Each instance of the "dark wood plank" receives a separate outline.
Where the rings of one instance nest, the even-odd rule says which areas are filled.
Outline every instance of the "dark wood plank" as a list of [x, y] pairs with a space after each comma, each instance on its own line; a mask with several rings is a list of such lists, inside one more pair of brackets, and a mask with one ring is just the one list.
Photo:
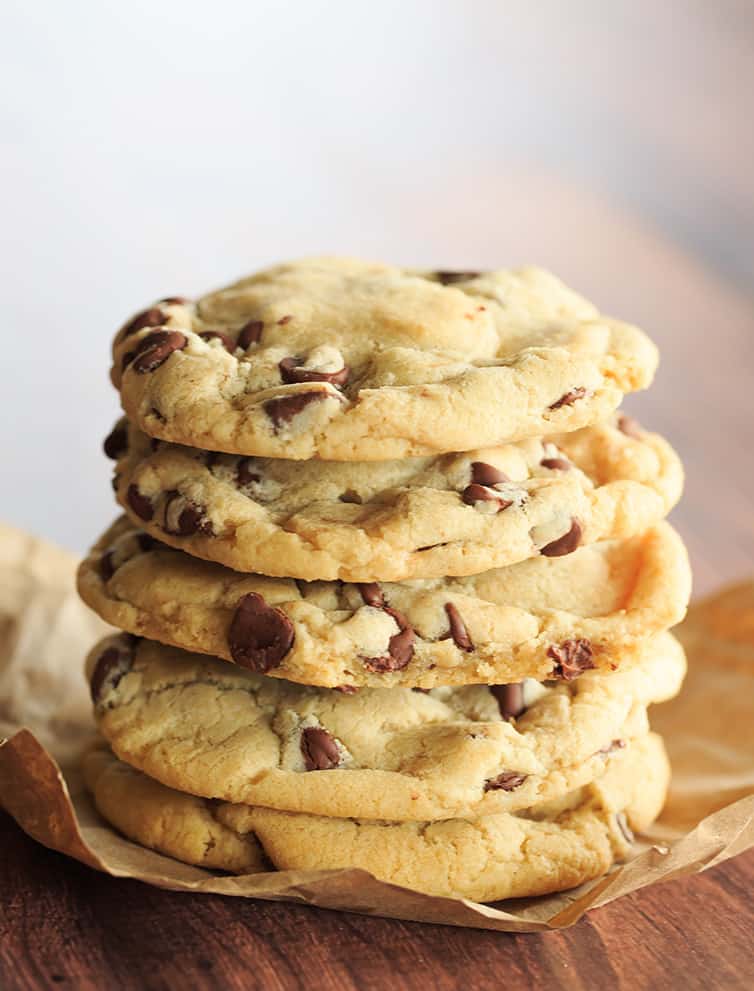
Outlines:
[[754, 884], [754, 851], [705, 874], [640, 892], [593, 913], [570, 930], [542, 935], [509, 935], [356, 916], [289, 905], [164, 892], [136, 882], [108, 878], [33, 843], [6, 815], [0, 815], [0, 840], [4, 854], [0, 866], [0, 987], [5, 991], [71, 988], [83, 991], [184, 988], [231, 991], [291, 991], [297, 989], [380, 991], [387, 987], [403, 991], [423, 989], [481, 991], [500, 988], [627, 989], [683, 988], [687, 991], [754, 987], [753, 926], [750, 893]]

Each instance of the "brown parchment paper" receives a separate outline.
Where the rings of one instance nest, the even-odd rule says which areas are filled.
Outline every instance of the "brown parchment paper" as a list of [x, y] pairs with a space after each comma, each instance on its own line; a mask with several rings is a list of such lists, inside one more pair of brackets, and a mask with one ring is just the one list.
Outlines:
[[178, 862], [128, 842], [100, 819], [82, 788], [76, 765], [77, 754], [93, 735], [90, 704], [82, 673], [84, 653], [107, 628], [76, 599], [73, 579], [76, 562], [70, 553], [0, 524], [0, 739], [0, 802], [31, 837], [98, 870], [177, 891], [204, 892], [301, 903], [380, 916], [505, 931], [538, 931], [570, 926], [585, 912], [648, 885], [708, 869], [754, 845], [754, 582], [741, 584], [693, 607], [680, 633], [689, 653], [689, 676], [680, 699], [653, 709], [653, 726], [664, 734], [675, 772], [666, 810], [633, 859], [600, 879], [563, 894], [484, 905], [470, 901], [428, 896], [378, 881], [362, 870], [266, 873], [236, 877], [216, 874]]

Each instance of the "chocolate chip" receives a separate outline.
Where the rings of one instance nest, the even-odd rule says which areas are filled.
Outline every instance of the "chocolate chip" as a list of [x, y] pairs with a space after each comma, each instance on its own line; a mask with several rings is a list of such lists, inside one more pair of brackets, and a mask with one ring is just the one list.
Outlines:
[[293, 624], [282, 610], [267, 605], [263, 597], [256, 593], [248, 593], [238, 601], [230, 627], [228, 638], [231, 655], [235, 663], [260, 673], [264, 673], [278, 666], [293, 647], [295, 637]]
[[161, 326], [167, 321], [167, 317], [158, 307], [154, 307], [140, 313], [122, 328], [118, 336], [118, 340], [122, 341], [142, 329], [149, 327], [156, 327]]
[[184, 334], [177, 331], [158, 331], [146, 336], [141, 340], [135, 352], [132, 364], [133, 370], [139, 374], [145, 374], [154, 371], [166, 361], [173, 353], [186, 347], [188, 340]]
[[493, 486], [500, 483], [510, 482], [510, 478], [505, 473], [491, 465], [480, 461], [476, 461], [471, 464], [471, 482], [481, 486]]
[[449, 634], [458, 648], [463, 651], [467, 652], [471, 652], [475, 649], [462, 618], [456, 606], [453, 603], [447, 602], [444, 607], [449, 621], [450, 629]]
[[445, 271], [435, 271], [435, 278], [443, 285], [451, 285], [456, 283], [470, 280], [478, 277], [481, 273], [477, 271], [453, 271], [445, 270]]
[[520, 715], [525, 709], [523, 691], [523, 682], [500, 685], [493, 685], [489, 686], [491, 694], [495, 697], [502, 718], [507, 721]]
[[239, 460], [236, 470], [236, 484], [241, 487], [248, 486], [260, 482], [261, 478], [260, 474], [253, 469], [256, 463], [251, 457], [244, 457]]
[[282, 326], [287, 324], [293, 319], [292, 315], [288, 314], [280, 318], [277, 322], [278, 325]]
[[479, 502], [492, 502], [498, 504], [497, 512], [500, 512], [512, 505], [512, 500], [506, 500], [495, 490], [476, 483], [472, 483], [465, 488], [462, 494], [462, 501], [468, 505], [473, 506]]
[[327, 770], [338, 767], [340, 763], [340, 754], [334, 738], [324, 728], [314, 727], [308, 727], [303, 730], [301, 738], [301, 750], [304, 760], [306, 771]]
[[107, 692], [115, 689], [120, 681], [130, 670], [133, 664], [136, 646], [138, 639], [130, 634], [122, 634], [109, 644], [100, 655], [95, 664], [90, 681], [91, 697], [94, 703], [98, 703]]
[[130, 539], [106, 550], [101, 557], [99, 563], [99, 571], [103, 581], [107, 582], [124, 563], [139, 552], [145, 552], [153, 548], [156, 541], [150, 535], [143, 531], [134, 531]]
[[344, 364], [343, 368], [335, 372], [319, 372], [315, 370], [306, 369], [302, 367], [304, 359], [291, 357], [286, 357], [280, 361], [278, 365], [283, 383], [287, 384], [311, 382], [327, 382], [339, 387], [347, 383], [350, 373], [350, 367]]
[[626, 435], [634, 439], [642, 439], [643, 434], [641, 426], [636, 419], [625, 414], [619, 414], [617, 422], [618, 429]]
[[363, 500], [358, 493], [351, 489], [348, 489], [339, 496], [339, 501], [352, 504], [362, 504]]
[[572, 518], [571, 528], [564, 535], [541, 548], [540, 553], [545, 556], [552, 557], [562, 556], [573, 552], [580, 544], [583, 531], [580, 523], [577, 519]]
[[[158, 408], [153, 405], [149, 411], [149, 415], [155, 418], [159, 422], [165, 424], [167, 420], [163, 413]], [[156, 438], [152, 438], [151, 445], [153, 450], [156, 450], [160, 443], [160, 440]]]
[[206, 331], [199, 334], [200, 338], [206, 341], [219, 340], [227, 352], [232, 355], [236, 348], [235, 342], [227, 335], [218, 331]]
[[634, 843], [635, 838], [634, 834], [629, 825], [625, 813], [620, 812], [616, 814], [616, 823], [625, 840], [630, 844]]
[[359, 692], [359, 688], [357, 686], [349, 685], [342, 685], [338, 686], [334, 686], [333, 690], [343, 694], [350, 695], [355, 694]]
[[183, 305], [189, 303], [190, 299], [186, 297], [182, 296], [170, 296], [164, 298], [160, 300], [160, 303], [167, 305]]
[[117, 460], [128, 450], [128, 427], [126, 419], [122, 417], [115, 425], [104, 441], [103, 448], [107, 457], [113, 460]]
[[487, 780], [484, 786], [484, 791], [501, 790], [509, 792], [520, 786], [526, 779], [528, 775], [513, 771], [505, 771], [495, 777]]
[[164, 508], [164, 528], [167, 533], [177, 536], [190, 536], [198, 533], [211, 536], [214, 532], [205, 508], [184, 496], [178, 490], [172, 490], [166, 494], [166, 500]]
[[615, 739], [595, 752], [595, 756], [602, 756], [606, 758], [611, 754], [621, 749], [624, 749], [627, 745], [626, 741], [622, 739]]
[[143, 531], [138, 531], [134, 534], [138, 543], [139, 548], [142, 552], [146, 552], [154, 548], [157, 542], [151, 535]]
[[120, 478], [119, 473], [115, 472], [111, 479], [111, 484], [113, 491], [117, 494]]
[[240, 330], [237, 342], [238, 346], [244, 349], [248, 349], [251, 345], [260, 341], [264, 325], [263, 321], [259, 320], [249, 320]]
[[565, 393], [557, 400], [549, 406], [549, 410], [555, 410], [565, 406], [572, 406], [576, 401], [585, 397], [588, 391], [583, 387], [577, 387]]
[[587, 670], [595, 668], [595, 664], [592, 657], [592, 648], [589, 639], [569, 639], [557, 645], [553, 644], [548, 648], [547, 656], [555, 662], [552, 673], [554, 677], [567, 681], [571, 681]]
[[363, 662], [368, 669], [376, 673], [383, 673], [402, 670], [409, 664], [413, 656], [415, 633], [401, 613], [385, 606], [384, 611], [390, 615], [399, 626], [399, 632], [390, 638], [387, 656], [372, 658], [365, 658]]
[[294, 417], [304, 410], [310, 403], [324, 400], [329, 394], [323, 390], [308, 392], [301, 392], [272, 399], [263, 403], [263, 409], [270, 419], [276, 432], [291, 421]]
[[540, 463], [541, 466], [548, 469], [553, 470], [569, 471], [572, 467], [570, 462], [566, 459], [561, 457], [544, 458]]
[[114, 553], [112, 549], [105, 552], [101, 557], [99, 563], [99, 572], [102, 579], [105, 582], [109, 581], [116, 569], [114, 558]]
[[154, 513], [154, 506], [151, 499], [141, 493], [137, 485], [133, 483], [128, 486], [126, 498], [127, 503], [140, 519], [147, 521], [152, 520]]
[[378, 583], [357, 583], [357, 587], [365, 604], [377, 608], [384, 608], [386, 604], [383, 592]]

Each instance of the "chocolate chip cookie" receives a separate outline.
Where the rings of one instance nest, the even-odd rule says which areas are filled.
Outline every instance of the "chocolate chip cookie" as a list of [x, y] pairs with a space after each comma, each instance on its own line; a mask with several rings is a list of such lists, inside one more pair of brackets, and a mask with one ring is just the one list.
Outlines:
[[608, 763], [602, 776], [553, 802], [516, 813], [500, 813], [472, 819], [451, 819], [438, 822], [385, 822], [290, 813], [263, 807], [203, 802], [156, 783], [102, 751], [87, 755], [84, 764], [85, 779], [101, 815], [127, 836], [162, 853], [199, 866], [218, 866], [237, 873], [257, 872], [261, 856], [279, 870], [329, 870], [361, 868], [381, 880], [433, 895], [488, 901], [537, 895], [571, 888], [600, 875], [630, 853], [635, 833], [646, 829], [662, 810], [669, 779], [669, 768], [661, 737], [650, 733], [633, 741], [619, 760]]
[[127, 416], [150, 436], [209, 450], [265, 457], [367, 461], [466, 451], [575, 429], [605, 420], [627, 392], [649, 386], [658, 360], [655, 346], [635, 327], [601, 316], [594, 306], [539, 268], [459, 274], [414, 271], [348, 259], [324, 258], [278, 265], [194, 301], [175, 296], [162, 299], [133, 317], [116, 333], [111, 374]]
[[105, 620], [126, 631], [229, 660], [250, 670], [310, 685], [349, 687], [406, 685], [429, 688], [442, 685], [519, 682], [523, 677], [569, 679], [592, 667], [613, 668], [646, 639], [680, 622], [689, 598], [690, 575], [686, 553], [679, 537], [666, 522], [639, 536], [587, 545], [559, 557], [541, 556], [507, 567], [464, 578], [414, 580], [403, 583], [306, 582], [241, 574], [168, 548], [122, 518], [100, 540], [79, 569], [79, 594]]
[[678, 456], [660, 436], [641, 430], [635, 422], [620, 414], [608, 423], [565, 434], [461, 454], [367, 463], [282, 460], [219, 454], [154, 440], [121, 420], [108, 437], [104, 448], [117, 460], [114, 482], [118, 501], [133, 522], [163, 542], [240, 571], [310, 580], [387, 581], [473, 574], [567, 548], [559, 541], [578, 519], [581, 543], [636, 535], [663, 518], [681, 495], [682, 471]]
[[98, 728], [120, 758], [164, 784], [195, 795], [329, 816], [393, 819], [438, 819], [513, 810], [551, 799], [593, 779], [637, 737], [647, 732], [646, 706], [677, 694], [685, 671], [685, 656], [677, 643], [668, 633], [646, 644], [644, 653], [615, 673], [588, 672], [570, 682], [440, 688], [427, 692], [398, 688], [344, 692], [306, 687], [257, 675], [217, 660], [121, 634], [101, 642], [89, 655], [87, 667]]

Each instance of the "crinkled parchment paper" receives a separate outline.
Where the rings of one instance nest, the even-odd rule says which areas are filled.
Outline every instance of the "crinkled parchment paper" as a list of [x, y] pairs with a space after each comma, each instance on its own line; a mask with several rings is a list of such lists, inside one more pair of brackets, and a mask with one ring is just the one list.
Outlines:
[[373, 915], [506, 931], [535, 931], [572, 925], [587, 910], [654, 883], [707, 869], [754, 845], [754, 582], [738, 586], [694, 607], [681, 632], [689, 654], [690, 670], [681, 698], [653, 709], [653, 726], [665, 735], [675, 773], [666, 810], [633, 859], [603, 878], [566, 893], [488, 905], [424, 895], [378, 881], [362, 870], [277, 872], [235, 877], [188, 866], [128, 842], [101, 820], [81, 787], [75, 756], [93, 735], [89, 698], [82, 674], [83, 654], [105, 628], [75, 597], [73, 578], [76, 560], [65, 551], [7, 527], [0, 526], [0, 737], [8, 737], [0, 748], [0, 804], [38, 841], [110, 875], [134, 878], [163, 888], [297, 902]]

